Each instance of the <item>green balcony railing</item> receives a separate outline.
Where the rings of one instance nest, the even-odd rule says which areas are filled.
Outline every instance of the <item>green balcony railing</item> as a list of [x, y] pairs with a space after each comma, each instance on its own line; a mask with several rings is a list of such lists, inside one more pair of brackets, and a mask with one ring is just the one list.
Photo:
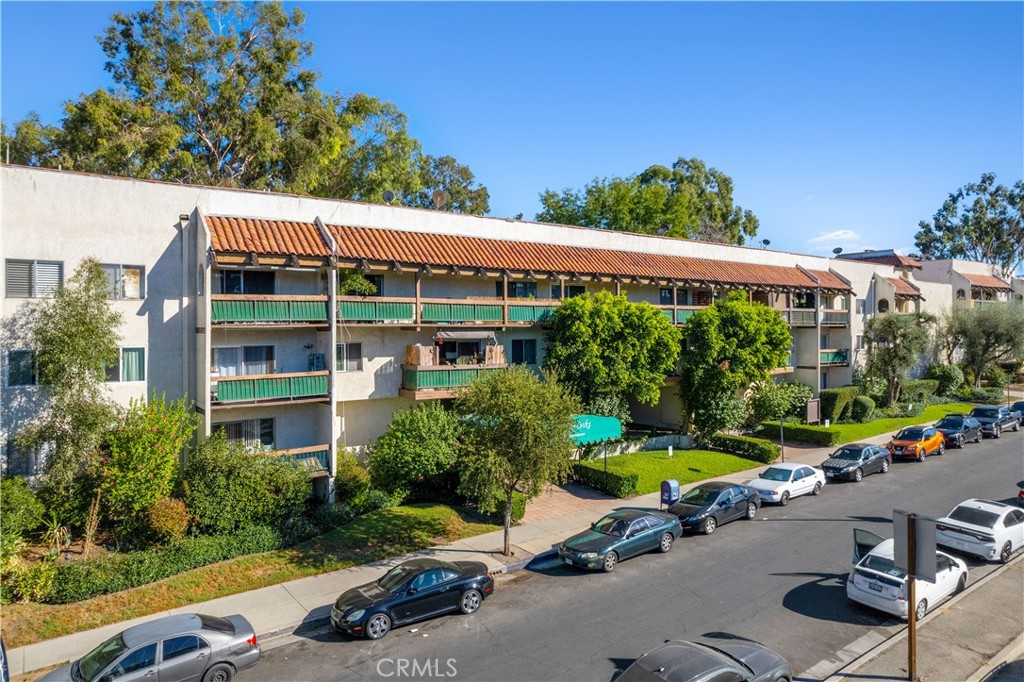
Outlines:
[[483, 303], [448, 303], [426, 302], [421, 304], [421, 321], [425, 323], [463, 323], [486, 322], [502, 322], [502, 308], [501, 304]]
[[329, 445], [324, 445], [313, 446], [268, 452], [268, 454], [292, 462], [298, 466], [309, 470], [311, 476], [325, 475], [329, 474]]
[[820, 352], [820, 365], [849, 365], [849, 349], [842, 349], [840, 350], [825, 350]]
[[821, 312], [821, 324], [824, 326], [849, 326], [849, 311], [839, 310], [827, 310]]
[[327, 296], [305, 296], [299, 297], [277, 296], [212, 295], [211, 300], [211, 318], [213, 324], [295, 324], [328, 323]]
[[509, 302], [508, 311], [508, 322], [543, 322], [548, 320], [556, 306], [550, 305], [522, 304]]
[[432, 390], [457, 388], [466, 386], [482, 373], [504, 368], [504, 365], [486, 366], [407, 366], [403, 366], [403, 388], [409, 390]]
[[325, 371], [304, 373], [244, 376], [227, 378], [218, 378], [214, 380], [216, 384], [214, 402], [218, 404], [249, 402], [288, 400], [322, 397], [328, 396], [328, 373]]
[[816, 311], [808, 309], [793, 309], [789, 311], [789, 323], [793, 326], [816, 326]]
[[415, 321], [415, 303], [409, 302], [363, 300], [343, 300], [338, 302], [337, 317], [339, 321], [348, 322], [390, 322], [411, 323]]

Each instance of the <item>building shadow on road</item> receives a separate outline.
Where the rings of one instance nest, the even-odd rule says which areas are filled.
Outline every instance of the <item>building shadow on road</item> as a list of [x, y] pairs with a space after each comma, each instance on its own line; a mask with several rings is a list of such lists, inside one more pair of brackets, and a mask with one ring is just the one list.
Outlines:
[[803, 616], [820, 620], [870, 626], [884, 625], [891, 622], [891, 618], [858, 606], [847, 601], [846, 592], [846, 573], [790, 572], [770, 574], [774, 576], [795, 577], [807, 577], [811, 579], [792, 589], [783, 597], [782, 606], [788, 610]]

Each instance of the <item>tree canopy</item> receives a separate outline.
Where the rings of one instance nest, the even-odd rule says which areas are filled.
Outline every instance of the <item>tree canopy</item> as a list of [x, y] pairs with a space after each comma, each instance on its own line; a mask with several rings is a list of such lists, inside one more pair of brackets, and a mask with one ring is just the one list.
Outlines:
[[681, 334], [660, 310], [647, 303], [629, 302], [625, 295], [616, 296], [606, 291], [569, 298], [552, 312], [544, 366], [555, 373], [585, 404], [590, 405], [602, 395], [628, 396], [648, 405], [657, 404], [666, 376], [674, 367], [680, 351]]
[[408, 133], [406, 116], [394, 105], [362, 93], [326, 94], [318, 89], [319, 74], [303, 66], [314, 47], [302, 39], [303, 14], [297, 9], [287, 11], [277, 2], [255, 3], [182, 1], [155, 5], [129, 14], [116, 13], [99, 41], [115, 84], [65, 104], [65, 116], [59, 126], [44, 124], [33, 114], [2, 133], [11, 146], [11, 162], [194, 184], [273, 190], [376, 202], [390, 189], [405, 205], [422, 205], [433, 189], [444, 189], [452, 198], [447, 210], [478, 213], [487, 212], [487, 189], [475, 183], [473, 174], [449, 155], [438, 158], [422, 154], [418, 141]]
[[921, 354], [927, 350], [930, 338], [930, 326], [936, 319], [929, 315], [904, 315], [893, 313], [887, 313], [871, 317], [865, 326], [864, 335], [867, 346], [867, 359], [866, 370], [868, 374], [879, 377], [885, 381], [887, 404], [895, 404], [899, 399], [902, 385], [908, 371], [919, 361]]
[[936, 335], [937, 343], [948, 363], [960, 352], [964, 366], [972, 371], [975, 387], [980, 387], [982, 377], [987, 369], [1000, 363], [1024, 362], [1024, 306], [1018, 303], [1009, 303], [972, 307], [956, 304], [945, 317]]
[[914, 241], [924, 259], [963, 258], [992, 264], [1001, 268], [1005, 276], [1013, 274], [1024, 260], [1024, 223], [1021, 218], [1024, 207], [1024, 181], [1019, 180], [1010, 188], [996, 182], [995, 173], [983, 173], [979, 182], [972, 182], [950, 194], [930, 222], [921, 221]]
[[638, 175], [595, 179], [582, 190], [566, 189], [559, 194], [547, 188], [540, 196], [543, 210], [536, 215], [536, 220], [648, 234], [656, 234], [736, 244], [742, 244], [757, 233], [758, 221], [753, 213], [734, 204], [732, 178], [698, 159], [681, 157], [669, 168], [654, 164]]

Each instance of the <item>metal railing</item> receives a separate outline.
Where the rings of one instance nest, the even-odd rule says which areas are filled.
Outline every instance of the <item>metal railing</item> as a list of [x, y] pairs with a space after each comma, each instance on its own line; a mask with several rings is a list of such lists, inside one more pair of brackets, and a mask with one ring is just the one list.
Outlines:
[[219, 325], [244, 324], [327, 324], [329, 320], [327, 312], [328, 296], [212, 294], [211, 299], [211, 323]]
[[841, 366], [849, 364], [849, 349], [831, 349], [820, 351], [820, 364], [824, 366]]
[[216, 404], [289, 400], [324, 397], [328, 397], [328, 371], [323, 371], [312, 372], [212, 378], [213, 392], [212, 401]]

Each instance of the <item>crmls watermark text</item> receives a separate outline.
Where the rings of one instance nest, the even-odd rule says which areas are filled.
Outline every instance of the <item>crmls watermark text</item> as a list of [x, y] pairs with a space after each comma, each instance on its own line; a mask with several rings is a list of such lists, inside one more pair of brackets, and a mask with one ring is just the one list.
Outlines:
[[443, 661], [439, 659], [427, 659], [385, 658], [377, 662], [376, 669], [378, 675], [388, 678], [453, 678], [457, 676], [456, 659], [450, 658]]

